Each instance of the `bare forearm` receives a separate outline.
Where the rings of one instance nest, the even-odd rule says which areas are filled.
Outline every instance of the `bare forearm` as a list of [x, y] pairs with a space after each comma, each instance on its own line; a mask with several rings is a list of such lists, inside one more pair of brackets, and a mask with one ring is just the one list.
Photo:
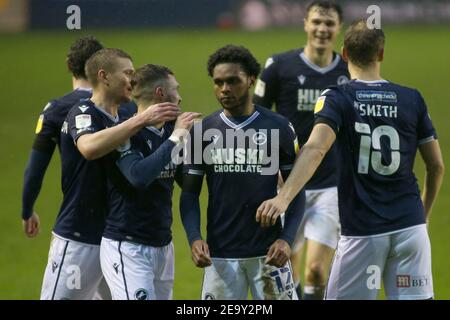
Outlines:
[[425, 183], [422, 195], [422, 200], [424, 205], [425, 211], [425, 215], [426, 219], [429, 219], [433, 204], [436, 198], [440, 188], [443, 180], [444, 170], [443, 168], [436, 168], [431, 170], [427, 170], [425, 178]]
[[121, 144], [125, 143], [127, 139], [136, 134], [145, 124], [140, 117], [136, 116], [116, 126], [99, 131], [93, 134], [82, 136], [78, 139], [77, 146], [83, 156], [88, 160], [95, 160], [109, 153], [120, 146]]
[[284, 198], [291, 202], [298, 193], [305, 185], [313, 175], [325, 155], [326, 151], [306, 144], [304, 148], [301, 150], [300, 155], [296, 162], [292, 171], [287, 180], [281, 189], [279, 195]]

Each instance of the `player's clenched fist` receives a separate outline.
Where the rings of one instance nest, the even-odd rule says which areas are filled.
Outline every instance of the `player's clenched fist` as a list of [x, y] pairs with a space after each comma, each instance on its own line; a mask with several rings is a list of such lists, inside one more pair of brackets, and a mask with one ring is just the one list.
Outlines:
[[277, 219], [281, 214], [287, 210], [288, 204], [287, 202], [281, 199], [278, 196], [271, 199], [264, 201], [258, 208], [256, 214], [256, 221], [260, 223], [262, 227], [268, 227], [275, 224]]
[[212, 263], [211, 256], [210, 258], [209, 248], [207, 244], [204, 240], [197, 240], [192, 243], [191, 251], [192, 255], [192, 259], [194, 263], [197, 267], [203, 268], [211, 265]]
[[266, 264], [274, 266], [279, 268], [284, 266], [287, 262], [290, 257], [291, 253], [291, 249], [289, 244], [284, 240], [280, 239], [278, 239], [273, 243], [269, 249], [265, 262]]

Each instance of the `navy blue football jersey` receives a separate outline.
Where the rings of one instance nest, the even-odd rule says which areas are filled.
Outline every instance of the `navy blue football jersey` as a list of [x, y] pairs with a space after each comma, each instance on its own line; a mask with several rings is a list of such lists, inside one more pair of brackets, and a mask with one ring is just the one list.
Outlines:
[[[269, 58], [255, 88], [254, 103], [270, 109], [275, 103], [276, 111], [286, 117], [293, 124], [301, 147], [308, 139], [314, 125], [314, 106], [322, 91], [331, 85], [342, 84], [349, 81], [349, 76], [347, 65], [338, 53], [333, 53], [333, 60], [329, 66], [322, 68], [314, 64], [307, 59], [302, 48], [275, 55]], [[334, 146], [324, 159], [313, 177], [306, 185], [306, 189], [321, 189], [337, 185], [336, 160], [336, 152]]]
[[413, 172], [413, 167], [418, 145], [425, 143], [437, 138], [424, 101], [419, 92], [387, 81], [366, 82], [355, 80], [347, 84], [327, 89], [318, 100], [316, 107], [317, 122], [325, 122], [335, 129], [337, 137], [336, 141], [340, 166], [339, 175], [339, 210], [343, 236], [365, 236], [390, 232], [425, 223], [424, 211], [417, 182]]
[[105, 157], [91, 161], [87, 161], [78, 150], [75, 144], [78, 138], [84, 134], [96, 132], [115, 125], [119, 122], [119, 116], [115, 118], [95, 105], [91, 100], [85, 99], [76, 104], [69, 112], [66, 119], [61, 128], [61, 146], [62, 180], [63, 201], [54, 228], [54, 233], [64, 238], [91, 244], [100, 244], [107, 212], [107, 199], [106, 176], [104, 161]]
[[[283, 170], [290, 172], [295, 161], [296, 153], [295, 146], [297, 142], [294, 130], [287, 119], [278, 114], [264, 108], [256, 106], [253, 114], [247, 117], [229, 118], [220, 110], [207, 117], [199, 124], [195, 124], [191, 137], [193, 142], [187, 152], [191, 164], [184, 164], [183, 172], [187, 174], [206, 175], [208, 190], [207, 229], [207, 241], [212, 257], [231, 258], [243, 258], [265, 256], [271, 244], [283, 234], [280, 218], [274, 226], [263, 229], [255, 219], [257, 209], [262, 202], [277, 195], [278, 171]], [[199, 141], [203, 141], [199, 148]]]
[[169, 244], [172, 239], [171, 229], [172, 221], [172, 197], [174, 181], [177, 168], [177, 164], [170, 160], [165, 166], [156, 179], [144, 188], [136, 188], [127, 181], [120, 171], [116, 164], [117, 159], [136, 153], [143, 159], [154, 153], [170, 136], [174, 127], [173, 123], [166, 123], [160, 130], [154, 127], [148, 127], [143, 129], [130, 139], [129, 144], [116, 151], [114, 157], [110, 157], [108, 167], [108, 190], [109, 212], [105, 229], [104, 237], [120, 241], [125, 240], [155, 247], [161, 247]]
[[44, 108], [41, 114], [40, 114], [36, 128], [36, 135], [44, 138], [47, 140], [53, 141], [56, 145], [60, 146], [60, 138], [61, 128], [68, 113], [71, 108], [82, 99], [90, 98], [92, 93], [92, 89], [85, 89], [79, 88], [59, 98], [51, 100]]

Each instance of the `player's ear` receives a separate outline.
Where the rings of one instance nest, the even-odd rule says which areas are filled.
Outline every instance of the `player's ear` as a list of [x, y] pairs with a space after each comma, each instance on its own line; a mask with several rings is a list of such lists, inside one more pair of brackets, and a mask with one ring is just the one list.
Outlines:
[[156, 96], [159, 100], [163, 100], [162, 99], [164, 96], [163, 88], [160, 86], [159, 86], [155, 88], [155, 98]]
[[348, 63], [348, 55], [347, 51], [345, 47], [342, 47], [341, 49], [341, 53], [344, 61], [347, 63]]
[[109, 82], [108, 80], [107, 73], [104, 69], [100, 69], [97, 74], [97, 77], [100, 83], [102, 83], [107, 86], [109, 86]]
[[249, 76], [249, 80], [248, 82], [249, 84], [249, 88], [253, 87], [255, 85], [256, 81], [256, 77], [254, 76]]
[[382, 48], [378, 54], [378, 61], [381, 62], [384, 60], [384, 47], [383, 50]]

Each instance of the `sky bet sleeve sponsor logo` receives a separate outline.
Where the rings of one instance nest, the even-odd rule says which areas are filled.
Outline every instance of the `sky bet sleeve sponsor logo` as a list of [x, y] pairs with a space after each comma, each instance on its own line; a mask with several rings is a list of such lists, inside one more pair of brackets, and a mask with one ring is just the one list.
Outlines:
[[369, 101], [374, 101], [389, 102], [394, 103], [392, 102], [397, 102], [397, 95], [395, 92], [383, 91], [372, 91], [365, 90], [361, 91], [357, 91], [356, 93], [356, 97], [358, 101], [366, 102]]

